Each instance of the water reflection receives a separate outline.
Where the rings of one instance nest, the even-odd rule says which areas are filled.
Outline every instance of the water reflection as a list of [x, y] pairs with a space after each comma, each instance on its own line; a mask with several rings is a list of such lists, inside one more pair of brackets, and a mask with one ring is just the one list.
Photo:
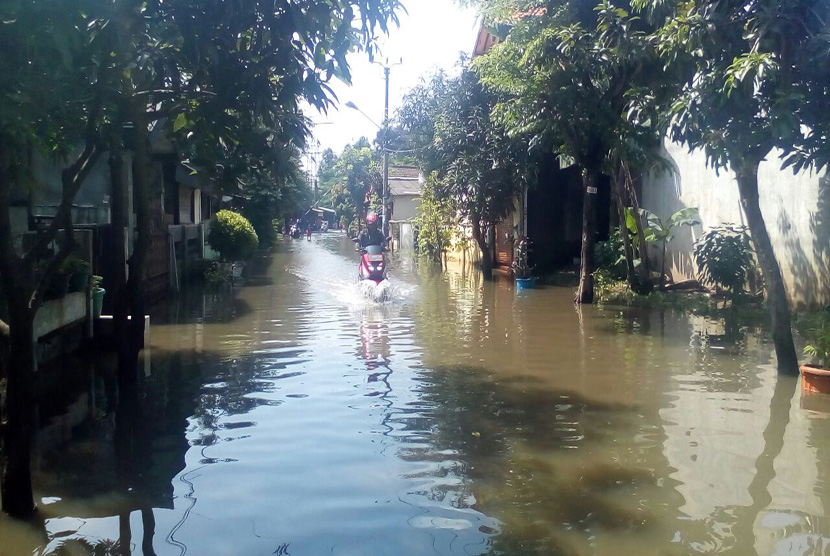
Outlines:
[[670, 312], [573, 307], [568, 289], [540, 289], [517, 297], [509, 281], [484, 282], [468, 268], [456, 267], [445, 272], [393, 258], [391, 273], [395, 296], [385, 305], [366, 300], [352, 282], [355, 261], [351, 245], [334, 237], [290, 244], [257, 263], [262, 274], [233, 295], [193, 295], [155, 311], [145, 375], [135, 393], [119, 392], [106, 357], [66, 363], [65, 378], [42, 402], [34, 471], [43, 511], [39, 522], [24, 525], [0, 518], [1, 553], [20, 554], [577, 554], [827, 554], [830, 545], [828, 457], [830, 446], [830, 402], [801, 396], [794, 380], [778, 380], [771, 362], [772, 347], [763, 331], [739, 323]]

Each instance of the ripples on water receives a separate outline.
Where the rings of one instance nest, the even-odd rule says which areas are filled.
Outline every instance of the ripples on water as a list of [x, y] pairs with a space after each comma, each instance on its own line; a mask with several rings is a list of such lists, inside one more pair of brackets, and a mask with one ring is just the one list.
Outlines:
[[35, 468], [44, 519], [31, 526], [0, 520], [0, 554], [89, 554], [93, 553], [220, 554], [414, 554], [678, 554], [728, 552], [738, 554], [827, 554], [830, 529], [826, 519], [830, 488], [826, 465], [830, 440], [824, 400], [801, 409], [793, 381], [776, 381], [767, 340], [756, 331], [683, 315], [572, 308], [569, 290], [540, 290], [517, 297], [506, 283], [484, 284], [478, 275], [461, 269], [444, 274], [395, 256], [383, 295], [356, 283], [356, 257], [335, 233], [324, 239], [289, 243], [262, 265], [262, 272], [233, 296], [192, 296], [155, 314], [140, 403], [116, 409], [113, 377], [103, 362], [90, 369], [75, 364], [64, 394], [43, 405]]

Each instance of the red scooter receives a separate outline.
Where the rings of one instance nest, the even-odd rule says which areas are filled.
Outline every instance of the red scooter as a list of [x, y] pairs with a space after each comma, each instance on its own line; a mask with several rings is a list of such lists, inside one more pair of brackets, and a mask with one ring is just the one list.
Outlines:
[[[370, 245], [360, 250], [361, 255], [358, 272], [358, 279], [361, 281], [369, 280], [378, 284], [387, 279], [387, 262], [385, 254], [385, 247], [381, 245]], [[359, 242], [356, 238], [354, 241]]]

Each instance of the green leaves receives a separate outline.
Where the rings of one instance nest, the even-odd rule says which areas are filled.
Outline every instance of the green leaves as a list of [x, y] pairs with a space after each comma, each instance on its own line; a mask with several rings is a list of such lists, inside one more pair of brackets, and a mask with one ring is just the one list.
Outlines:
[[677, 226], [692, 226], [701, 224], [699, 209], [696, 207], [688, 207], [681, 209], [670, 216], [669, 223], [669, 228]]
[[512, 209], [514, 199], [531, 178], [528, 166], [528, 151], [525, 141], [509, 136], [503, 126], [494, 121], [493, 110], [497, 97], [485, 88], [475, 73], [468, 68], [462, 59], [462, 72], [456, 77], [449, 77], [443, 73], [438, 73], [408, 93], [398, 116], [405, 130], [410, 133], [421, 166], [427, 171], [437, 171], [436, 195], [451, 200], [463, 217], [472, 218], [483, 228], [496, 222]]
[[753, 256], [747, 229], [742, 226], [727, 224], [708, 229], [694, 245], [694, 257], [703, 282], [728, 291], [733, 295], [738, 295], [743, 291], [749, 273], [754, 265]]
[[174, 133], [179, 131], [188, 125], [188, 120], [184, 113], [180, 113], [176, 118], [173, 125], [173, 129]]
[[[646, 242], [652, 242], [672, 241], [672, 231], [675, 227], [682, 226], [691, 226], [701, 224], [698, 207], [686, 207], [678, 211], [671, 215], [667, 224], [654, 213], [642, 208], [639, 211], [643, 218], [646, 228], [644, 231]], [[637, 230], [636, 221], [633, 209], [630, 206], [625, 208], [626, 227], [633, 236], [637, 236]]]
[[[797, 171], [811, 166], [823, 169], [830, 161], [830, 149], [826, 148], [830, 117], [826, 104], [830, 89], [830, 52], [820, 46], [830, 30], [830, 3], [799, 0], [784, 3], [765, 1], [747, 3], [739, 0], [713, 0], [692, 2], [678, 1], [661, 3], [670, 10], [661, 27], [654, 35], [655, 45], [667, 68], [681, 76], [684, 88], [670, 109], [672, 138], [693, 148], [704, 148], [709, 163], [717, 168], [736, 168], [748, 161], [761, 161], [774, 146], [785, 152], [785, 167], [791, 166]], [[815, 135], [803, 129], [824, 130]]]
[[259, 242], [256, 232], [250, 222], [240, 214], [225, 209], [217, 213], [209, 230], [208, 241], [220, 254], [223, 260], [230, 262], [249, 259], [253, 254]]

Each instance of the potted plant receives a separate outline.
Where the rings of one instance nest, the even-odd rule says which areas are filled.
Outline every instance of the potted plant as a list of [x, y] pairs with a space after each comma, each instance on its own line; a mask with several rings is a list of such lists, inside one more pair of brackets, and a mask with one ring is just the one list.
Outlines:
[[527, 289], [531, 289], [535, 287], [535, 278], [531, 277], [531, 268], [528, 263], [528, 245], [529, 241], [526, 236], [520, 236], [514, 241], [515, 247], [515, 253], [512, 268], [516, 282], [517, 290]]
[[104, 295], [106, 291], [101, 285], [103, 280], [101, 276], [93, 275], [91, 282], [91, 289], [93, 313], [94, 318], [99, 318], [102, 312]]
[[78, 292], [86, 290], [90, 284], [91, 267], [89, 263], [77, 255], [69, 255], [62, 263], [59, 273], [67, 277], [68, 281], [68, 287], [70, 292]]
[[802, 387], [804, 391], [830, 394], [830, 312], [826, 309], [815, 316], [807, 320], [807, 325], [802, 327], [802, 331], [808, 342], [804, 349], [804, 354], [812, 359], [810, 363], [806, 363], [800, 367], [802, 378]]

